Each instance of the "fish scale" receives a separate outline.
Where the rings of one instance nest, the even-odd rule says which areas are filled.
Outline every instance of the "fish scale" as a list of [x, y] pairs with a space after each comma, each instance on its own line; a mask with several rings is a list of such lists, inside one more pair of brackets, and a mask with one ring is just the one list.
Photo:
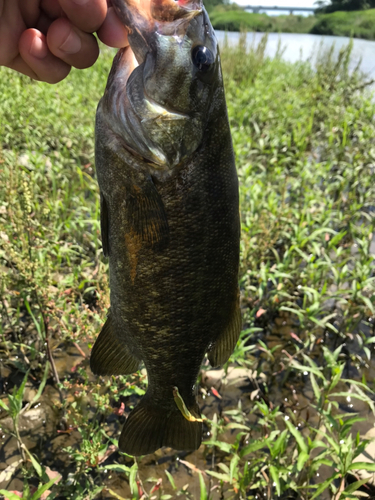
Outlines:
[[[241, 328], [238, 281], [240, 229], [238, 183], [226, 106], [217, 41], [204, 8], [195, 9], [186, 1], [182, 11], [167, 0], [158, 1], [156, 10], [150, 5], [149, 12], [157, 12], [158, 20], [135, 11], [135, 4], [113, 0], [121, 20], [132, 30], [129, 36], [130, 48], [120, 50], [114, 61], [105, 94], [98, 106], [96, 128], [96, 167], [101, 196], [101, 219], [103, 250], [109, 259], [111, 308], [106, 322], [94, 346], [91, 356], [91, 370], [98, 375], [132, 374], [143, 361], [148, 375], [148, 390], [125, 423], [119, 442], [120, 450], [133, 455], [151, 453], [162, 446], [190, 450], [198, 448], [202, 438], [202, 426], [195, 385], [206, 352], [212, 365], [217, 366], [226, 362], [235, 347]], [[184, 30], [183, 39], [160, 34], [160, 22], [164, 8], [168, 10], [168, 21], [163, 21], [162, 32], [167, 33]], [[128, 66], [133, 59], [130, 50], [134, 53], [138, 63], [131, 72]], [[156, 109], [160, 115], [156, 120], [148, 119]], [[179, 113], [179, 120], [169, 120], [172, 113]], [[163, 85], [157, 85], [158, 75]]]

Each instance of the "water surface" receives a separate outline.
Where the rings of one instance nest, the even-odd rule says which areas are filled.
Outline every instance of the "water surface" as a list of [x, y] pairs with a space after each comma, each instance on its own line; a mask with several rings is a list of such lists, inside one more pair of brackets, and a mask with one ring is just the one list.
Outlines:
[[[268, 34], [268, 42], [266, 52], [270, 57], [275, 56], [280, 42], [284, 50], [283, 54], [283, 58], [291, 62], [295, 62], [301, 60], [305, 61], [309, 59], [313, 60], [322, 45], [323, 50], [329, 48], [334, 44], [336, 53], [349, 44], [350, 39], [348, 37], [326, 36], [307, 34], [275, 33]], [[368, 75], [369, 79], [375, 78], [375, 41], [371, 41], [359, 39], [354, 39], [351, 66], [353, 69], [360, 61], [360, 67], [362, 71]], [[237, 44], [239, 37], [239, 32], [232, 32], [216, 31], [219, 41], [223, 43], [226, 33], [230, 44]], [[264, 34], [262, 33], [249, 33], [248, 38], [248, 42], [249, 46], [258, 43]]]
[[[314, 8], [309, 11], [293, 11], [293, 9], [288, 10], [265, 8], [266, 9], [261, 9], [260, 8], [259, 13], [264, 14], [268, 14], [266, 15], [273, 16], [287, 15], [291, 12], [289, 11], [292, 10], [294, 15], [302, 16], [306, 17], [312, 15], [314, 15]], [[252, 13], [254, 11], [251, 9], [246, 9], [246, 12]]]

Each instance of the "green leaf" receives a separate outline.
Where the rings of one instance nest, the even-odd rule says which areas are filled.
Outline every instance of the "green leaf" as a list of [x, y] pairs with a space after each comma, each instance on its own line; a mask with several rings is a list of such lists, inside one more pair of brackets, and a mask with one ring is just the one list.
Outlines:
[[269, 443], [272, 458], [276, 458], [285, 448], [285, 444], [288, 436], [288, 431], [286, 428], [279, 436], [276, 441], [275, 440], [273, 447], [271, 443]]
[[215, 446], [225, 453], [231, 453], [232, 451], [232, 445], [229, 445], [231, 444], [220, 441], [216, 441], [211, 440], [207, 441], [204, 441], [203, 444], [210, 446]]
[[311, 500], [313, 500], [319, 496], [322, 492], [326, 490], [329, 486], [336, 478], [340, 477], [340, 473], [338, 472], [334, 474], [329, 478], [325, 481], [319, 485], [313, 496], [312, 495]]
[[[323, 441], [319, 440], [314, 440], [311, 444], [311, 449], [320, 448], [327, 448], [326, 444]], [[320, 455], [323, 453], [325, 453], [326, 452], [321, 452]]]
[[314, 368], [310, 366], [302, 365], [295, 360], [294, 359], [291, 363], [291, 366], [303, 372], [308, 372], [312, 373], [318, 377], [324, 380], [324, 377], [320, 370], [316, 367], [317, 368]]
[[164, 471], [167, 476], [168, 479], [173, 489], [176, 490], [177, 488], [174, 481], [173, 476], [169, 473], [170, 472], [166, 470]]
[[233, 422], [232, 422], [228, 424], [227, 425], [225, 428], [227, 430], [231, 430], [236, 429], [241, 430], [245, 430], [249, 432], [252, 430], [249, 427], [239, 423]]
[[269, 471], [270, 469], [270, 474], [275, 484], [278, 496], [280, 496], [281, 493], [280, 482], [278, 471], [275, 467], [271, 465]]
[[331, 383], [329, 387], [329, 391], [331, 391], [336, 387], [338, 383], [341, 379], [342, 374], [345, 366], [344, 362], [343, 364], [340, 365], [337, 370], [335, 368], [335, 373], [332, 379]]
[[102, 470], [112, 470], [116, 472], [124, 473], [129, 474], [131, 470], [130, 468], [124, 465], [120, 464], [109, 464], [111, 465], [104, 466], [99, 469]]
[[329, 241], [328, 246], [330, 248], [331, 248], [335, 246], [340, 242], [342, 238], [344, 238], [347, 233], [347, 231], [341, 231], [341, 232], [337, 234]]
[[47, 360], [46, 364], [42, 380], [39, 386], [37, 393], [32, 400], [27, 406], [27, 408], [29, 408], [39, 400], [40, 396], [41, 396], [47, 381], [50, 368], [50, 364]]
[[114, 490], [108, 489], [108, 491], [112, 496], [118, 500], [129, 500], [122, 497], [113, 491]]
[[0, 494], [4, 496], [10, 500], [21, 500], [19, 496], [14, 494], [15, 493], [9, 492], [6, 490], [0, 490]]
[[0, 407], [2, 407], [5, 411], [9, 412], [10, 410], [8, 406], [0, 399]]
[[363, 349], [365, 353], [368, 360], [370, 361], [371, 359], [371, 352], [369, 348], [365, 346], [364, 345]]
[[303, 451], [299, 453], [297, 464], [297, 470], [300, 471], [304, 468], [303, 467], [308, 460], [309, 458], [309, 454]]
[[331, 228], [327, 227], [322, 227], [318, 229], [317, 229], [310, 234], [306, 240], [312, 240], [316, 238], [318, 236], [324, 233], [329, 233], [334, 235], [334, 238], [338, 236], [336, 231]]
[[138, 466], [136, 462], [135, 462], [131, 468], [130, 471], [129, 480], [129, 484], [131, 491], [132, 495], [137, 495], [138, 497], [138, 486], [136, 481], [136, 477], [138, 472]]
[[238, 479], [238, 464], [240, 460], [240, 458], [238, 455], [234, 455], [230, 463], [230, 479], [231, 483], [232, 483], [233, 478]]
[[35, 492], [31, 498], [31, 500], [37, 500], [42, 496], [44, 492], [48, 490], [61, 476], [57, 476], [41, 487]]
[[23, 380], [20, 386], [14, 395], [15, 395], [16, 399], [22, 404], [23, 397], [26, 383], [28, 378], [29, 371], [27, 371]]
[[313, 390], [315, 397], [319, 405], [320, 405], [320, 402], [322, 394], [321, 390], [318, 385], [316, 381], [315, 377], [313, 373], [310, 373], [310, 377]]
[[203, 476], [203, 475], [200, 471], [199, 474], [200, 492], [200, 500], [207, 500], [208, 497], [205, 482]]
[[369, 478], [366, 478], [355, 482], [350, 485], [343, 491], [342, 498], [345, 498], [345, 494], [350, 494], [358, 490], [360, 487], [368, 482], [369, 482]]
[[266, 444], [264, 440], [260, 441], [256, 440], [249, 444], [240, 451], [240, 456], [241, 458], [245, 456], [246, 455], [259, 450], [263, 448], [265, 448]]
[[33, 466], [39, 477], [43, 477], [43, 469], [42, 467], [32, 454], [30, 452], [25, 445], [22, 445], [22, 447], [25, 451], [29, 457], [31, 461]]
[[304, 440], [304, 439], [300, 431], [297, 430], [294, 426], [289, 420], [285, 420], [285, 423], [289, 430], [291, 434], [295, 437], [296, 441], [297, 442], [301, 452], [308, 454], [308, 447]]
[[230, 476], [227, 474], [218, 473], [214, 471], [210, 471], [206, 470], [206, 472], [207, 474], [216, 478], [224, 482], [230, 483]]
[[328, 467], [332, 467], [333, 463], [332, 459], [329, 459], [323, 458], [321, 459], [315, 460], [314, 458], [313, 462], [314, 464], [325, 465]]
[[304, 320], [304, 316], [303, 312], [302, 312], [298, 309], [288, 307], [284, 306], [282, 306], [281, 308], [280, 306], [280, 311], [286, 311], [291, 313], [297, 315], [301, 322], [305, 321]]
[[362, 300], [371, 312], [373, 315], [374, 313], [374, 306], [371, 301], [368, 297], [366, 297], [360, 293], [358, 293], [358, 298], [362, 299]]
[[361, 391], [362, 392], [358, 394], [354, 393], [342, 392], [334, 393], [330, 394], [330, 397], [345, 397], [345, 398], [349, 396], [352, 398], [360, 400], [364, 402], [370, 403], [372, 399]]
[[218, 464], [218, 467], [226, 473], [230, 475], [230, 468], [225, 464], [221, 462], [221, 463]]
[[27, 310], [32, 319], [35, 326], [39, 335], [42, 341], [43, 340], [45, 339], [45, 332], [42, 331], [40, 324], [37, 320], [32, 311], [29, 302], [25, 299], [24, 298], [24, 303]]
[[22, 408], [22, 402], [20, 405], [19, 403], [15, 396], [14, 396], [11, 394], [8, 395], [8, 396], [10, 412], [12, 418], [15, 419], [19, 414]]
[[192, 415], [188, 409], [182, 397], [179, 392], [178, 387], [173, 387], [173, 390], [174, 400], [177, 406], [184, 417], [186, 419], [190, 422], [203, 422], [203, 418], [197, 418]]
[[365, 470], [371, 472], [375, 472], [375, 463], [367, 462], [353, 462], [348, 468], [348, 470]]
[[365, 421], [368, 419], [360, 417], [356, 416], [358, 417], [349, 418], [348, 420], [344, 421], [340, 434], [344, 437], [351, 431], [353, 424], [357, 422]]
[[336, 441], [328, 434], [326, 432], [325, 437], [331, 446], [334, 450], [337, 456], [339, 456], [340, 452], [340, 447]]
[[364, 390], [371, 393], [372, 394], [374, 393], [368, 385], [366, 385], [366, 383], [351, 379], [344, 379], [343, 377], [342, 382], [343, 382], [347, 384], [352, 385], [355, 387], [360, 387]]

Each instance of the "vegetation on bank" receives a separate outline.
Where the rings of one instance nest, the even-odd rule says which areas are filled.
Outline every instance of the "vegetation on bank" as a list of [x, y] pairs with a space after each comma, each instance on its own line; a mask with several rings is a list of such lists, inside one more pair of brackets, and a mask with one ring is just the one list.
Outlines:
[[295, 64], [265, 58], [266, 38], [248, 54], [244, 37], [236, 49], [223, 48], [222, 59], [230, 118], [240, 180], [242, 235], [240, 286], [244, 322], [242, 336], [225, 372], [212, 372], [204, 362], [198, 388], [199, 403], [206, 417], [205, 442], [195, 454], [165, 450], [137, 460], [118, 452], [116, 445], [125, 416], [144, 393], [147, 383], [144, 370], [127, 377], [94, 377], [89, 370], [88, 355], [109, 307], [106, 259], [102, 255], [99, 225], [99, 200], [94, 165], [94, 119], [96, 105], [103, 91], [114, 52], [105, 50], [96, 66], [83, 72], [74, 70], [68, 79], [56, 86], [37, 83], [1, 67], [0, 73], [0, 387], [0, 493], [11, 500], [122, 499], [274, 499], [354, 498], [359, 487], [363, 496], [373, 494], [364, 470], [375, 471], [375, 463], [366, 463], [362, 455], [368, 443], [365, 433], [374, 426], [375, 277], [373, 269], [374, 253], [375, 147], [374, 102], [358, 72], [349, 73], [350, 47], [335, 59], [332, 52], [319, 55], [316, 69], [303, 62]]
[[210, 13], [210, 18], [214, 28], [218, 30], [235, 31], [245, 30], [259, 32], [276, 32], [299, 33], [309, 33], [316, 22], [315, 16], [297, 16], [293, 15], [269, 16], [267, 14], [255, 13], [247, 13], [242, 10], [228, 11], [224, 11], [220, 9], [215, 9]]
[[315, 3], [318, 7], [317, 12], [329, 13], [339, 11], [351, 11], [364, 10], [372, 8], [375, 8], [375, 0], [330, 0], [330, 3], [328, 3], [324, 0], [319, 0]]
[[344, 36], [367, 39], [371, 40], [375, 40], [375, 9], [371, 9], [364, 11], [357, 11], [347, 12], [339, 11], [328, 14], [322, 14], [318, 16], [318, 19], [310, 31], [313, 34]]
[[371, 40], [375, 40], [375, 9], [347, 12], [340, 11], [329, 14], [321, 14], [314, 16], [286, 15], [278, 16], [269, 16], [265, 14], [250, 13], [237, 10], [223, 10], [222, 6], [218, 6], [211, 12], [210, 17], [214, 28], [219, 30], [236, 31], [244, 30], [260, 32], [301, 33], [308, 33], [326, 35], [345, 36]]

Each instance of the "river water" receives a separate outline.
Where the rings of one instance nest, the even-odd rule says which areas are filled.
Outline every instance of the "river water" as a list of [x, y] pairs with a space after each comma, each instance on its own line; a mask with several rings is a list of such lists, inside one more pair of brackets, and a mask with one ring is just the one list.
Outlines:
[[[349, 43], [350, 39], [346, 37], [326, 36], [306, 34], [276, 33], [269, 33], [266, 52], [271, 58], [275, 55], [278, 49], [280, 41], [283, 49], [283, 58], [289, 61], [294, 62], [301, 60], [313, 59], [322, 45], [322, 50], [330, 48], [333, 43], [337, 52]], [[354, 39], [351, 65], [354, 68], [360, 60], [361, 70], [367, 75], [369, 79], [375, 79], [375, 41], [371, 41], [359, 39]], [[222, 44], [227, 34], [229, 44], [233, 45], [238, 42], [239, 36], [239, 32], [232, 32], [216, 31], [219, 40]], [[248, 40], [249, 46], [254, 43], [257, 44], [264, 34], [262, 33], [248, 33]]]

